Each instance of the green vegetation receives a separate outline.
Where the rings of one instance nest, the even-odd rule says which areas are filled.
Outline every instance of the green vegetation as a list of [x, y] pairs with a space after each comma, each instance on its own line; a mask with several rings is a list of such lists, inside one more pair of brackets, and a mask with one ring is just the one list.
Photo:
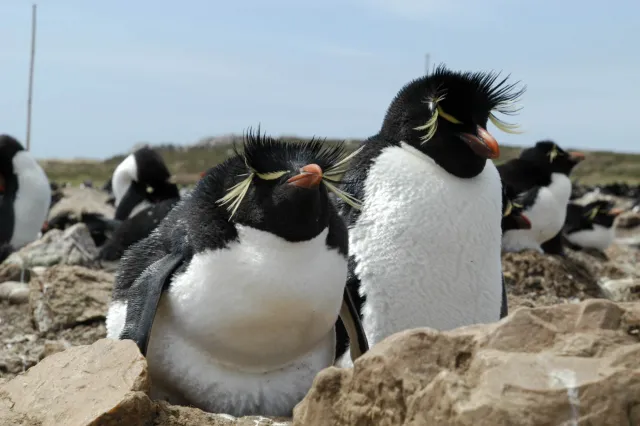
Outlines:
[[[232, 142], [240, 143], [240, 136], [221, 138], [208, 138], [194, 146], [158, 145], [153, 146], [163, 157], [178, 183], [187, 185], [196, 182], [200, 173], [217, 164], [233, 154]], [[617, 182], [640, 183], [640, 155], [595, 151], [586, 153], [588, 158], [575, 169], [573, 176], [575, 180], [585, 184], [595, 184]], [[111, 175], [116, 166], [126, 157], [122, 154], [102, 161], [80, 160], [44, 160], [40, 162], [51, 180], [59, 183], [66, 182], [77, 184], [85, 180], [92, 180], [95, 185], [102, 185]], [[496, 163], [506, 161], [517, 156], [522, 148], [501, 146], [501, 157]], [[349, 150], [355, 149], [359, 141], [350, 139], [347, 143]], [[326, 140], [328, 144], [338, 143], [338, 140]], [[294, 137], [285, 137], [286, 140], [298, 140]]]

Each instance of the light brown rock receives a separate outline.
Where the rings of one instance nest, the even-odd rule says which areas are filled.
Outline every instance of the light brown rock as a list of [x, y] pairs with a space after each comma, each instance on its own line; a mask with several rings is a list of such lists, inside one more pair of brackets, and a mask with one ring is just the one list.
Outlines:
[[115, 425], [144, 426], [147, 419], [152, 418], [153, 406], [146, 394], [150, 388], [145, 361], [133, 341], [115, 341], [103, 339], [89, 346], [80, 346], [49, 356], [26, 372], [0, 387], [0, 425], [47, 426], [82, 426]]
[[617, 303], [594, 299], [580, 303], [530, 309], [520, 308], [499, 323], [473, 326], [442, 333], [429, 329], [415, 329], [393, 335], [378, 344], [356, 362], [353, 369], [327, 368], [317, 376], [309, 393], [294, 409], [294, 425], [380, 425], [514, 426], [523, 425], [605, 425], [628, 426], [640, 424], [640, 303]]
[[68, 328], [80, 324], [104, 319], [108, 309], [114, 279], [112, 274], [79, 266], [58, 265], [50, 268], [40, 276], [33, 277], [30, 283], [30, 304], [37, 329], [40, 333]]
[[19, 304], [28, 302], [29, 298], [29, 286], [28, 284], [15, 281], [7, 281], [0, 284], [0, 300], [6, 300], [10, 302], [10, 303]]

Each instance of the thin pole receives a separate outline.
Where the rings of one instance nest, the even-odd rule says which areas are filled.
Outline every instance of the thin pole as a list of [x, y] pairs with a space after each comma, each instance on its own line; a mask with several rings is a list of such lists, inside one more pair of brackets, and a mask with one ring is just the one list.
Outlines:
[[36, 24], [36, 4], [32, 4], [32, 24], [31, 47], [30, 67], [29, 76], [28, 94], [27, 115], [26, 143], [26, 150], [29, 151], [30, 149], [31, 124], [32, 106], [33, 84], [34, 67], [35, 57]]
[[428, 75], [429, 73], [430, 58], [430, 54], [427, 53], [425, 56], [425, 74]]

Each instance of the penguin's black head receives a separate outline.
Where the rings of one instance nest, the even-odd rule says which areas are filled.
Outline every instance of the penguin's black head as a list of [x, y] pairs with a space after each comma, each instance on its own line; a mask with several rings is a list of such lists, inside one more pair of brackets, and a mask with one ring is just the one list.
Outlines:
[[523, 214], [524, 207], [516, 202], [517, 194], [512, 187], [503, 183], [502, 200], [502, 215], [501, 227], [503, 233], [509, 230], [518, 229], [531, 229], [531, 223], [527, 216]]
[[569, 176], [574, 167], [585, 158], [584, 154], [579, 152], [568, 152], [559, 147], [556, 143], [550, 140], [544, 140], [536, 143], [536, 145], [526, 149], [521, 152], [519, 159], [534, 164], [537, 169], [549, 174], [556, 173], [560, 173]]
[[597, 200], [582, 206], [582, 213], [584, 218], [592, 224], [599, 225], [606, 228], [610, 228], [612, 227], [617, 216], [623, 212], [621, 209], [615, 208], [614, 203], [606, 200]]
[[345, 157], [343, 145], [330, 146], [319, 140], [300, 142], [286, 142], [266, 136], [260, 136], [259, 129], [256, 135], [250, 129], [244, 139], [243, 151], [219, 166], [212, 169], [197, 183], [195, 191], [216, 186], [222, 181], [225, 192], [216, 202], [227, 219], [233, 222], [270, 232], [289, 241], [301, 241], [313, 238], [328, 226], [330, 216], [337, 214], [328, 197], [328, 191], [332, 191], [347, 202], [358, 208], [356, 201], [338, 188], [336, 184], [347, 160], [353, 156]]
[[154, 203], [167, 199], [179, 197], [179, 188], [173, 181], [172, 176], [159, 153], [147, 146], [134, 151], [134, 156], [137, 168], [137, 182], [146, 187], [147, 199]]
[[433, 73], [413, 81], [403, 87], [393, 100], [387, 111], [380, 133], [393, 140], [406, 142], [430, 156], [442, 167], [458, 177], [474, 177], [482, 171], [487, 159], [499, 158], [500, 152], [496, 139], [486, 130], [489, 119], [498, 128], [507, 132], [516, 132], [516, 126], [504, 122], [496, 117], [495, 112], [506, 114], [515, 114], [519, 109], [513, 103], [523, 94], [525, 89], [515, 90], [516, 83], [507, 85], [507, 77], [498, 81], [498, 74], [477, 72], [459, 72], [448, 70], [441, 64]]
[[13, 159], [17, 153], [24, 150], [23, 146], [13, 137], [2, 133], [0, 136], [0, 195], [8, 194], [13, 195], [16, 193], [18, 183], [16, 174], [16, 170], [14, 170]]

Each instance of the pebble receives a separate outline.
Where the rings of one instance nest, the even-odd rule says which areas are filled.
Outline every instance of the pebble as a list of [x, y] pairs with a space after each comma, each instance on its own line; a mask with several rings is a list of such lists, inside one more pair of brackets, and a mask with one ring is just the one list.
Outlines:
[[7, 281], [0, 284], [0, 300], [7, 300], [11, 303], [16, 304], [20, 304], [28, 302], [29, 296], [29, 286], [28, 284], [15, 281]]

